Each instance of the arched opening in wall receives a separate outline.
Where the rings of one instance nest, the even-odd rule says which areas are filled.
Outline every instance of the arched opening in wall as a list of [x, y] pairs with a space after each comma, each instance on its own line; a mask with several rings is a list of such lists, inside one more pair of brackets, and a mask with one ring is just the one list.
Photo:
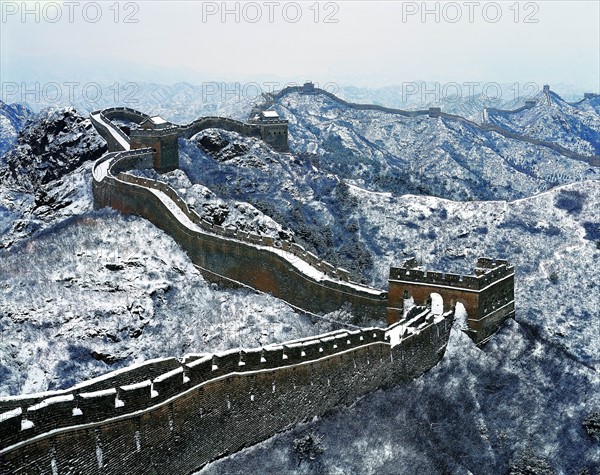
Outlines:
[[455, 318], [454, 325], [459, 329], [463, 330], [468, 328], [467, 313], [465, 306], [461, 302], [457, 302], [455, 306]]
[[436, 315], [440, 315], [443, 314], [444, 304], [443, 299], [441, 295], [437, 293], [431, 293], [429, 299], [431, 306], [431, 310], [432, 314]]

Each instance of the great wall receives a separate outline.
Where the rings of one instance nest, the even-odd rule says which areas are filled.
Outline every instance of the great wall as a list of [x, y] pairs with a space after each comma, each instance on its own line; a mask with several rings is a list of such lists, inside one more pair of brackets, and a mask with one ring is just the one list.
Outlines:
[[[213, 460], [232, 453], [336, 407], [353, 403], [357, 398], [377, 388], [392, 386], [414, 379], [433, 367], [444, 355], [454, 317], [455, 304], [462, 303], [467, 314], [467, 333], [478, 345], [486, 342], [506, 318], [514, 317], [514, 267], [506, 261], [480, 258], [472, 276], [425, 271], [409, 260], [398, 268], [391, 268], [388, 291], [351, 282], [348, 271], [338, 269], [294, 243], [217, 226], [201, 219], [169, 185], [131, 175], [128, 170], [150, 168], [163, 172], [178, 168], [178, 137], [187, 137], [212, 126], [263, 139], [277, 150], [287, 152], [287, 123], [271, 114], [260, 114], [247, 123], [219, 117], [201, 118], [183, 127], [124, 107], [93, 112], [89, 118], [107, 143], [110, 151], [93, 165], [93, 193], [96, 208], [109, 207], [148, 219], [176, 240], [207, 280], [231, 286], [246, 286], [275, 295], [300, 311], [327, 313], [349, 303], [356, 314], [387, 321], [388, 327], [345, 330], [264, 347], [148, 361], [143, 364], [119, 370], [60, 391], [0, 398], [0, 474], [137, 474], [190, 473]], [[112, 120], [122, 120], [138, 124], [126, 133]]]
[[[459, 115], [445, 113], [438, 107], [431, 107], [426, 110], [404, 110], [372, 104], [362, 104], [349, 102], [342, 99], [330, 92], [316, 87], [311, 83], [306, 83], [301, 86], [287, 86], [277, 93], [265, 94], [266, 99], [260, 109], [268, 108], [272, 106], [276, 100], [279, 100], [291, 93], [298, 93], [306, 95], [322, 95], [351, 109], [358, 110], [371, 110], [409, 117], [428, 116], [432, 118], [443, 118], [454, 122], [458, 122], [481, 131], [489, 131], [497, 133], [507, 138], [551, 149], [561, 155], [574, 160], [582, 161], [593, 167], [600, 167], [600, 155], [582, 155], [552, 142], [541, 140], [522, 134], [511, 131], [487, 121], [486, 117], [487, 113], [496, 111], [509, 114], [521, 112], [535, 106], [536, 101], [530, 100], [526, 101], [524, 106], [511, 111], [506, 111], [490, 108], [484, 111], [482, 125]], [[576, 104], [599, 97], [594, 93], [585, 93], [583, 99]], [[543, 91], [549, 102], [550, 91], [549, 86], [545, 84]]]

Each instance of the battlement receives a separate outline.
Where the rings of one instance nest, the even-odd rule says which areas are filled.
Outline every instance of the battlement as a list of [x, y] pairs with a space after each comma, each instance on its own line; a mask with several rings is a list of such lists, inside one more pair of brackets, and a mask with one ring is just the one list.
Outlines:
[[[273, 401], [291, 401], [286, 412], [296, 417], [293, 394], [314, 392], [308, 414], [318, 414], [327, 409], [319, 401], [329, 408], [339, 403], [338, 398], [326, 403], [334, 394], [360, 394], [379, 386], [385, 379], [411, 378], [421, 373], [441, 358], [438, 354], [415, 365], [394, 367], [392, 354], [415, 354], [446, 344], [452, 319], [451, 313], [440, 319], [428, 318], [425, 308], [423, 314], [429, 323], [399, 336], [396, 329], [367, 328], [350, 331], [339, 330], [325, 334], [252, 349], [236, 349], [199, 356], [186, 356], [180, 361], [172, 358], [156, 360], [113, 372], [63, 391], [48, 392], [42, 395], [0, 399], [0, 469], [5, 468], [7, 462], [24, 447], [61, 431], [60, 442], [71, 433], [78, 437], [84, 425], [95, 424], [98, 429], [106, 424], [110, 434], [115, 434], [115, 443], [123, 445], [123, 435], [128, 432], [128, 422], [132, 416], [139, 419], [136, 430], [144, 429], [145, 420], [156, 420], [155, 414], [167, 409], [172, 416], [164, 423], [171, 428], [176, 422], [174, 404], [182, 411], [178, 424], [186, 424], [184, 414], [198, 414], [203, 417], [208, 397], [214, 397], [222, 404], [226, 403], [227, 412], [244, 411], [243, 399], [260, 404], [249, 410], [255, 411], [270, 410]], [[348, 371], [355, 371], [357, 364], [361, 364], [363, 374], [370, 373], [371, 383], [345, 376]], [[206, 460], [191, 467], [196, 468], [218, 456], [221, 452], [209, 450], [204, 456]], [[98, 440], [92, 447], [83, 449], [93, 455], [99, 445]], [[259, 439], [272, 434], [274, 429], [270, 427]], [[321, 389], [333, 387], [334, 392], [321, 393]], [[309, 378], [297, 379], [308, 370]], [[226, 443], [227, 439], [215, 438], [218, 443]], [[55, 454], [62, 461], [63, 452]], [[250, 437], [245, 443], [257, 441]], [[106, 447], [107, 440], [103, 439], [102, 447]], [[303, 411], [299, 416], [301, 421], [305, 416]], [[251, 436], [255, 431], [243, 431]], [[133, 441], [137, 435], [129, 433]], [[409, 327], [412, 322], [402, 322]], [[248, 386], [243, 381], [254, 382]], [[418, 343], [414, 339], [417, 335], [420, 339]], [[29, 454], [36, 453], [30, 447]], [[265, 390], [258, 390], [264, 384]]]
[[408, 261], [401, 267], [394, 267], [390, 268], [390, 280], [429, 284], [479, 291], [494, 282], [507, 276], [514, 275], [514, 267], [505, 260], [485, 258], [479, 258], [477, 261], [474, 275], [467, 275], [430, 271], [415, 267], [415, 263], [414, 259]]

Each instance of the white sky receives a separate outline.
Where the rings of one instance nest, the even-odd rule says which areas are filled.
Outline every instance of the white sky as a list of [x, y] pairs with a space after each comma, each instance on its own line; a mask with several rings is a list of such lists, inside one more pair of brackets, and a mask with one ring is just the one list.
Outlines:
[[[222, 18], [223, 3], [194, 1], [140, 1], [118, 3], [120, 15], [116, 23], [114, 2], [74, 2], [71, 8], [61, 2], [28, 2], [26, 6], [34, 12], [23, 18], [23, 2], [0, 1], [0, 80], [89, 80], [108, 81], [135, 80], [161, 82], [186, 81], [197, 84], [207, 80], [313, 80], [323, 84], [328, 81], [364, 86], [386, 86], [417, 79], [436, 81], [473, 81], [569, 83], [594, 92], [600, 90], [600, 1], [466, 2], [337, 1], [333, 2], [228, 2], [226, 7], [240, 11]], [[138, 23], [126, 23], [124, 18], [129, 12]], [[325, 23], [325, 16], [329, 13], [338, 23]], [[263, 17], [256, 23], [251, 22], [259, 10]], [[421, 18], [424, 6], [434, 12]], [[296, 23], [290, 22], [299, 10], [302, 16]], [[99, 11], [102, 16], [96, 23], [91, 22]], [[459, 21], [452, 22], [459, 11], [463, 14]], [[273, 22], [269, 22], [269, 10], [274, 11]], [[51, 22], [60, 10], [61, 20]], [[321, 12], [317, 22], [314, 16], [317, 9]], [[498, 13], [502, 14], [497, 22], [491, 22]], [[73, 22], [69, 18], [69, 7], [73, 13]], [[525, 22], [527, 15], [535, 23]], [[471, 8], [473, 21], [468, 21]]]

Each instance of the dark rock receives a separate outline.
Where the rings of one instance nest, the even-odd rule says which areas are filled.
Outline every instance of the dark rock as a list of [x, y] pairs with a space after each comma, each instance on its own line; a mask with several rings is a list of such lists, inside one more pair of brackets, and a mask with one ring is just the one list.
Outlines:
[[119, 263], [106, 263], [105, 266], [108, 270], [115, 271], [119, 271], [124, 269], [124, 265]]
[[[9, 188], [23, 191], [38, 192], [43, 185], [57, 180], [77, 168], [86, 161], [98, 159], [107, 149], [106, 144], [93, 128], [89, 128], [89, 119], [85, 119], [72, 108], [43, 111], [28, 122], [19, 134], [16, 146], [3, 157], [5, 162], [0, 170], [0, 182]], [[43, 195], [36, 200], [45, 200]]]

